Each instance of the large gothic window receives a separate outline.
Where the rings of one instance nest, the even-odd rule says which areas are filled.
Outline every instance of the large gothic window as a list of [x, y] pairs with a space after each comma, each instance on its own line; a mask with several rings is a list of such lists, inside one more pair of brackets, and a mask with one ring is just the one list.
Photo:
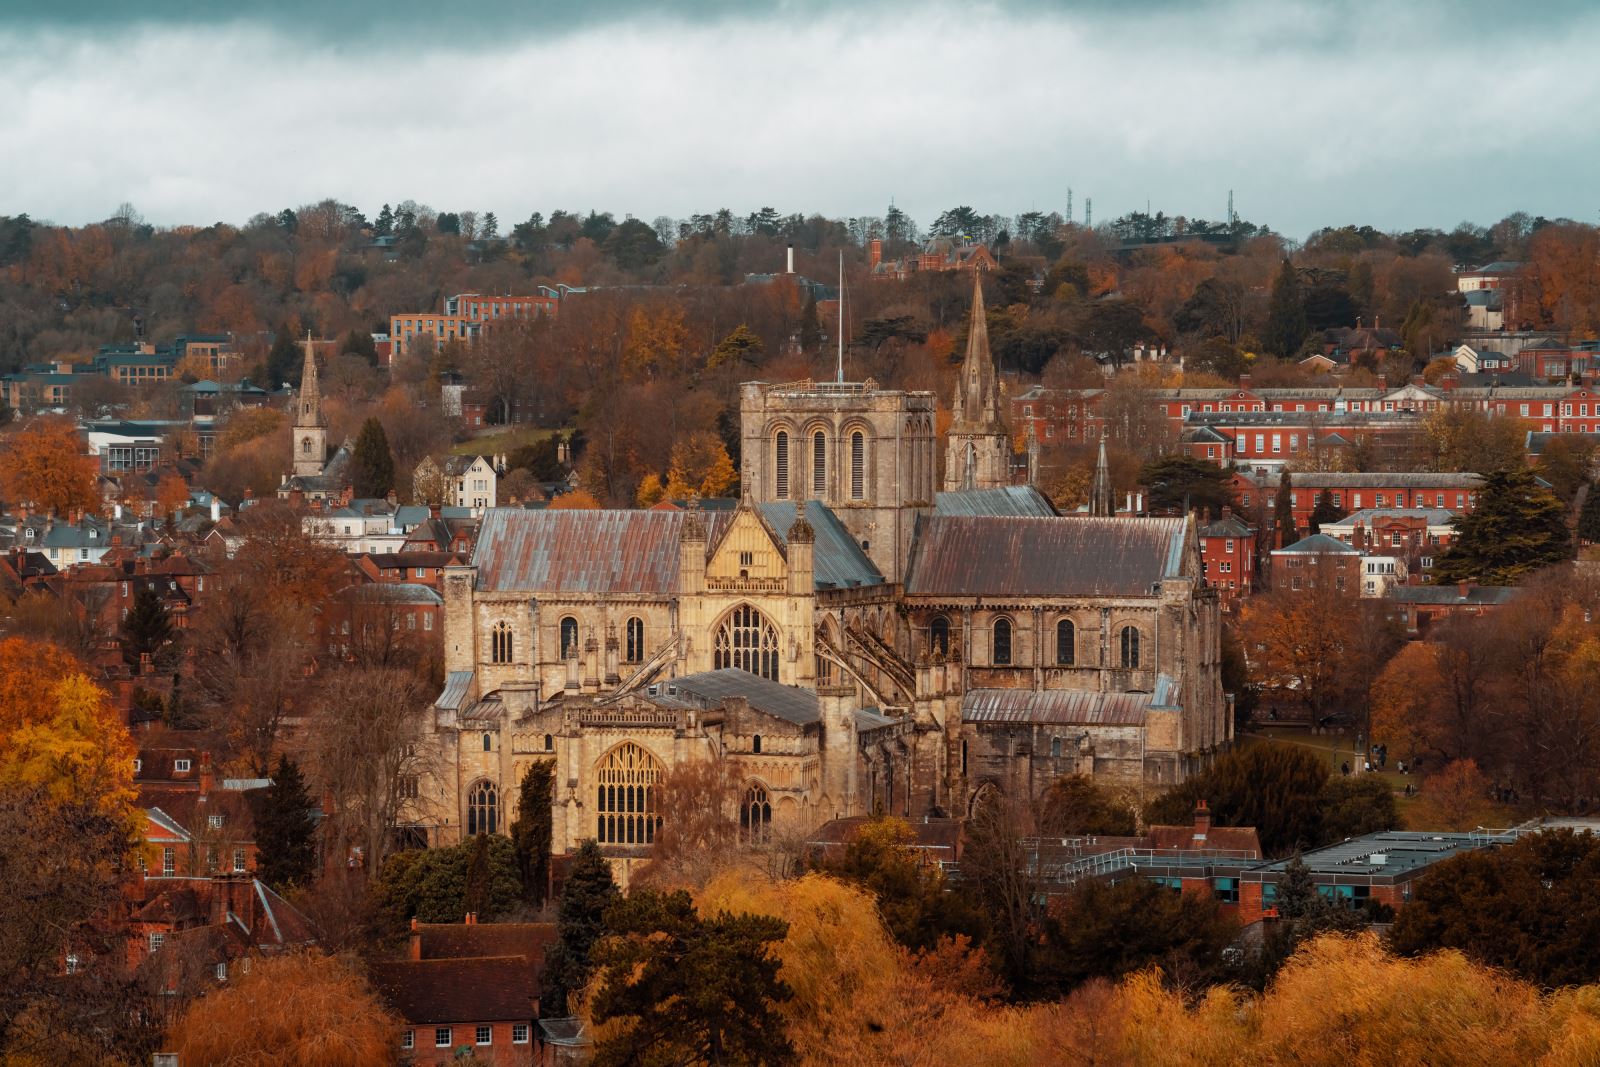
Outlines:
[[630, 741], [612, 750], [597, 767], [597, 841], [602, 844], [643, 845], [652, 843], [662, 820], [656, 809], [656, 787], [663, 775], [662, 765], [643, 748]]
[[775, 437], [775, 498], [780, 499], [787, 499], [789, 495], [789, 436], [787, 432], [779, 430]]
[[630, 617], [627, 621], [625, 627], [625, 662], [635, 664], [643, 662], [645, 649], [644, 640], [644, 623], [642, 619], [637, 617]]
[[312, 440], [309, 436], [302, 439], [302, 453], [309, 455], [312, 451]]
[[763, 844], [770, 840], [772, 813], [772, 808], [769, 795], [765, 787], [759, 783], [752, 783], [744, 794], [740, 809], [740, 823], [741, 835], [746, 842], [752, 844]]
[[1069, 666], [1075, 664], [1075, 627], [1072, 621], [1067, 619], [1063, 619], [1058, 622], [1056, 630], [1056, 661], [1058, 665]]
[[509, 623], [502, 620], [495, 624], [492, 633], [491, 661], [495, 664], [510, 664], [513, 660], [513, 634]]
[[1140, 633], [1134, 626], [1126, 626], [1121, 630], [1120, 639], [1120, 650], [1121, 668], [1126, 669], [1138, 669], [1140, 661]]
[[498, 800], [496, 786], [487, 780], [481, 780], [472, 786], [468, 794], [467, 829], [469, 836], [481, 833], [492, 834], [496, 832], [498, 821]]
[[775, 627], [750, 605], [741, 605], [733, 610], [718, 629], [715, 640], [713, 665], [715, 669], [738, 668], [775, 681], [779, 680], [778, 661], [778, 636]]
[[864, 433], [858, 430], [853, 432], [850, 437], [850, 495], [853, 500], [864, 500], [865, 486], [865, 440]]
[[561, 619], [559, 626], [560, 648], [561, 659], [565, 659], [578, 651], [578, 623], [574, 617], [569, 616]]
[[992, 632], [993, 636], [992, 663], [996, 665], [1009, 665], [1012, 661], [1012, 625], [1009, 619], [1002, 618], [995, 621]]
[[936, 652], [942, 656], [948, 657], [950, 649], [950, 620], [944, 616], [935, 616], [931, 622], [929, 635], [930, 652]]
[[818, 431], [813, 434], [813, 448], [812, 495], [819, 499], [826, 497], [826, 439], [823, 432]]

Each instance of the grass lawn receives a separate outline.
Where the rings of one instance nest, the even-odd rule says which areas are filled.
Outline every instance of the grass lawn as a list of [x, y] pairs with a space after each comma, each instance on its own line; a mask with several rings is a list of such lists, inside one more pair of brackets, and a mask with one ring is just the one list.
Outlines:
[[451, 450], [452, 454], [464, 455], [509, 453], [519, 447], [532, 444], [551, 436], [559, 431], [525, 426], [521, 426], [486, 434], [455, 445]]

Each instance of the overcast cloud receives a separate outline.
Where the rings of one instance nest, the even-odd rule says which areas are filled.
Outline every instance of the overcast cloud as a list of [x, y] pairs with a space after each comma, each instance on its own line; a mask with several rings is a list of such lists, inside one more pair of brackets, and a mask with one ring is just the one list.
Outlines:
[[333, 195], [368, 212], [409, 197], [444, 210], [493, 210], [507, 226], [534, 211], [597, 209], [649, 218], [729, 207], [742, 214], [763, 206], [841, 216], [882, 213], [890, 198], [924, 224], [945, 207], [967, 203], [985, 212], [1064, 211], [1070, 185], [1078, 219], [1089, 196], [1098, 221], [1146, 206], [1195, 217], [1222, 218], [1230, 187], [1241, 215], [1299, 238], [1319, 225], [1359, 222], [1390, 228], [1493, 221], [1514, 210], [1597, 221], [1600, 204], [1591, 175], [1600, 164], [1600, 12], [1560, 4], [1528, 17], [1503, 3], [889, 4], [706, 3], [665, 8], [626, 0], [556, 7], [492, 1], [456, 12], [418, 2], [341, 6], [292, 0], [262, 9], [192, 2], [77, 4], [70, 13], [0, 2], [0, 211], [72, 224], [102, 218], [129, 200], [154, 224], [230, 222]]

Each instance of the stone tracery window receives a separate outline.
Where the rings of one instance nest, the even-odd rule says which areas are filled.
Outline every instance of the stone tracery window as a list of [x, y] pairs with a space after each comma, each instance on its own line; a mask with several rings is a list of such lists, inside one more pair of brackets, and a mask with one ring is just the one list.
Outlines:
[[755, 782], [750, 785], [745, 792], [740, 809], [740, 827], [742, 839], [751, 844], [763, 844], [770, 840], [772, 815], [772, 807], [768, 792], [762, 784]]
[[503, 620], [495, 624], [492, 633], [491, 661], [495, 664], [507, 664], [513, 661], [513, 634], [509, 623]]
[[662, 765], [647, 751], [635, 743], [627, 742], [609, 752], [597, 766], [597, 841], [602, 844], [651, 844], [662, 820], [655, 807], [656, 796], [655, 789], [663, 774]]
[[1121, 668], [1126, 669], [1138, 669], [1140, 664], [1140, 634], [1137, 628], [1130, 625], [1123, 628], [1120, 635], [1120, 652]]
[[644, 621], [638, 617], [631, 617], [626, 621], [625, 632], [625, 662], [632, 664], [642, 663], [644, 659]]
[[730, 613], [719, 628], [715, 638], [713, 665], [715, 669], [736, 668], [775, 681], [779, 680], [778, 661], [779, 647], [777, 629], [751, 605], [740, 605]]
[[487, 780], [481, 780], [472, 786], [468, 794], [467, 829], [469, 836], [481, 833], [491, 834], [496, 832], [498, 821], [498, 797], [495, 785]]

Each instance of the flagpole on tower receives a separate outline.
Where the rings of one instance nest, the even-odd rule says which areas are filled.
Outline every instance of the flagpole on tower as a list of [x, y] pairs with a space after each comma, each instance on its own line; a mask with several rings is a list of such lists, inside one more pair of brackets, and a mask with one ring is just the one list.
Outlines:
[[844, 380], [843, 364], [845, 319], [845, 299], [843, 257], [842, 248], [839, 253], [839, 310], [837, 382], [842, 384]]

